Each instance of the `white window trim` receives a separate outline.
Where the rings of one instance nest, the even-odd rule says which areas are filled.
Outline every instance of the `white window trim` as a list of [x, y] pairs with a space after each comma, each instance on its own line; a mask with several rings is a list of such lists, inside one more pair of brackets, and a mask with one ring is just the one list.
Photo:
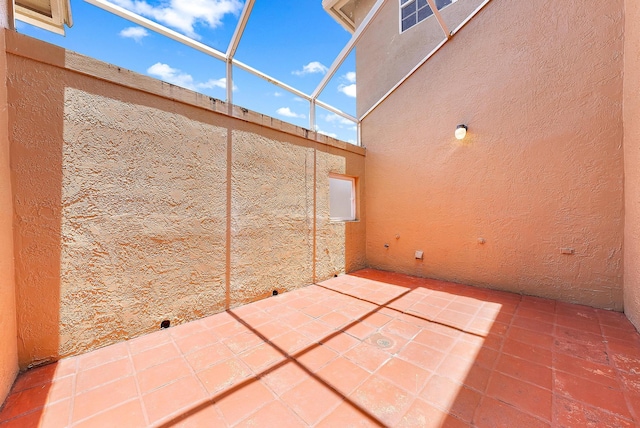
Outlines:
[[[351, 211], [352, 215], [349, 217], [330, 217], [330, 221], [335, 222], [357, 221], [357, 207], [356, 182], [356, 178], [354, 177], [344, 175], [335, 173], [330, 173], [328, 178], [338, 179], [351, 182]], [[330, 208], [329, 213], [330, 215]]]

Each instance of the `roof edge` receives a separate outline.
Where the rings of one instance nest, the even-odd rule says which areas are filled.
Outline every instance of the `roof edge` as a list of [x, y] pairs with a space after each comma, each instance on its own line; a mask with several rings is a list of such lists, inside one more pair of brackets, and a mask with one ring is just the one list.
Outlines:
[[322, 0], [322, 5], [325, 11], [344, 28], [352, 34], [355, 30], [355, 23], [350, 13], [346, 13], [345, 9], [347, 6], [352, 7], [356, 0]]

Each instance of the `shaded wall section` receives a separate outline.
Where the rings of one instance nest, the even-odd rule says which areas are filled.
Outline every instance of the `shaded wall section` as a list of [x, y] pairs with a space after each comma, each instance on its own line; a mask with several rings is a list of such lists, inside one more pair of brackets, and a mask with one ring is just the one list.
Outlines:
[[[375, 19], [363, 35], [357, 47], [357, 113], [359, 117], [370, 108], [439, 44], [447, 37], [433, 15], [407, 30], [401, 33], [400, 28], [399, 0], [385, 2]], [[458, 0], [443, 8], [440, 12], [449, 31], [453, 31], [484, 0]], [[357, 27], [364, 19], [375, 3], [375, 0], [355, 0], [354, 20]]]
[[11, 178], [10, 174], [9, 123], [7, 104], [7, 59], [5, 51], [5, 31], [0, 29], [0, 407], [12, 385], [18, 370], [17, 336], [13, 244], [12, 232], [13, 228], [13, 211]]
[[[623, 179], [622, 125], [623, 1], [596, 4], [585, 0], [552, 3], [543, 8], [537, 2], [513, 2], [494, 0], [362, 123], [363, 143], [367, 150], [367, 263], [371, 267], [489, 287], [622, 311]], [[454, 139], [454, 130], [460, 122], [469, 125], [469, 134], [463, 142]], [[414, 259], [415, 250], [424, 250], [424, 261]], [[358, 45], [358, 62], [367, 60]]]
[[156, 330], [164, 318], [176, 325], [271, 295], [273, 289], [282, 292], [364, 266], [364, 222], [338, 223], [328, 222], [328, 176], [330, 172], [353, 174], [364, 182], [364, 150], [238, 107], [229, 115], [228, 106], [222, 102], [13, 33], [9, 58], [12, 164], [15, 187], [15, 227], [20, 349], [20, 362], [22, 367], [82, 352]]
[[624, 149], [625, 171], [625, 223], [624, 246], [624, 307], [626, 315], [636, 327], [640, 329], [640, 6], [637, 1], [625, 0], [625, 46], [624, 93]]

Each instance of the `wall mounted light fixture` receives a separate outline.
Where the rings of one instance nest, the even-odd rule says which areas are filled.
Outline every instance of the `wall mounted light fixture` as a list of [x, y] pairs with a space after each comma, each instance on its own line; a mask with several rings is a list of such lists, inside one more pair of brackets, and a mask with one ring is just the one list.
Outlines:
[[455, 137], [459, 140], [461, 140], [465, 138], [467, 131], [467, 126], [463, 124], [461, 124], [457, 126], [455, 132]]

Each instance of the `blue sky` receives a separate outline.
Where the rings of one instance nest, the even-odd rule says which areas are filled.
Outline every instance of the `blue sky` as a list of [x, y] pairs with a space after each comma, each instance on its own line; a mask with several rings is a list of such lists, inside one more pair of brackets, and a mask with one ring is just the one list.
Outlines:
[[[17, 31], [133, 71], [173, 83], [219, 99], [225, 99], [224, 79], [225, 69], [224, 63], [170, 39], [80, 0], [71, 0], [74, 27], [66, 29], [65, 37], [17, 21]], [[235, 57], [239, 60], [308, 94], [312, 93], [351, 36], [322, 9], [321, 0], [257, 0]], [[224, 52], [232, 36], [244, 3], [240, 0], [110, 0], [114, 3]], [[234, 68], [234, 104], [308, 128], [309, 103], [238, 68]], [[324, 102], [355, 116], [355, 52], [352, 52], [319, 97]], [[356, 142], [355, 124], [317, 107], [316, 120], [319, 131], [346, 141]]]

